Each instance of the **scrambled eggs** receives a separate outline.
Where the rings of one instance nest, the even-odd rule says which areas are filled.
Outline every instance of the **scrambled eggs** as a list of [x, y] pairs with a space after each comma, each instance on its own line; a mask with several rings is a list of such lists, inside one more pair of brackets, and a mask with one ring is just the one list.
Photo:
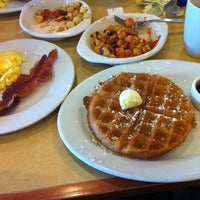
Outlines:
[[0, 52], [0, 90], [4, 90], [7, 86], [16, 81], [21, 72], [20, 67], [22, 63], [24, 60], [17, 52], [13, 51], [8, 51], [4, 52]]
[[5, 8], [6, 7], [8, 2], [10, 2], [10, 0], [0, 0], [0, 8]]

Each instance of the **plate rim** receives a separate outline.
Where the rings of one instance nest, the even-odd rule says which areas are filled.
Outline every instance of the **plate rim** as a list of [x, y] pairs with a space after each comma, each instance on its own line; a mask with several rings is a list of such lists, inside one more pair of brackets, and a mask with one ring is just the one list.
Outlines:
[[[104, 166], [93, 159], [91, 159], [83, 154], [79, 148], [79, 150], [70, 142], [73, 142], [73, 136], [71, 139], [71, 134], [66, 132], [62, 125], [62, 117], [64, 114], [66, 107], [66, 103], [69, 99], [71, 95], [73, 96], [86, 82], [94, 80], [94, 78], [103, 72], [105, 76], [106, 71], [113, 71], [116, 67], [121, 68], [122, 66], [126, 67], [134, 65], [137, 65], [141, 63], [155, 62], [167, 62], [176, 64], [178, 62], [189, 64], [191, 65], [198, 66], [198, 71], [200, 71], [200, 64], [195, 62], [175, 60], [149, 60], [143, 61], [137, 63], [133, 63], [125, 65], [120, 65], [101, 71], [85, 80], [77, 86], [70, 92], [68, 96], [62, 104], [59, 110], [57, 121], [58, 131], [62, 141], [68, 150], [76, 157], [85, 163], [94, 168], [107, 174], [129, 179], [134, 180], [149, 182], [175, 182], [195, 180], [200, 178], [200, 170], [199, 166], [200, 160], [200, 156], [195, 156], [187, 158], [188, 163], [185, 165], [185, 158], [176, 159], [168, 161], [168, 160], [149, 161], [134, 159], [135, 166], [137, 165], [142, 167], [144, 171], [144, 176], [138, 175], [135, 174], [130, 176], [130, 174], [125, 173], [122, 171], [117, 171], [111, 168], [109, 169]], [[150, 163], [155, 169], [157, 174], [157, 164], [162, 163], [162, 166], [158, 166], [163, 168], [163, 172], [161, 174], [166, 176], [164, 177], [154, 177], [152, 173], [148, 171], [143, 167], [147, 166], [142, 166], [145, 163]], [[182, 169], [186, 169], [193, 167], [194, 171], [181, 174], [181, 170], [176, 168], [178, 162], [178, 166], [182, 166]], [[179, 170], [175, 177], [175, 173], [168, 174], [169, 168], [175, 170]], [[120, 160], [124, 158], [112, 154], [111, 158], [116, 157]], [[103, 148], [97, 147], [101, 153], [102, 155], [104, 152]], [[95, 145], [91, 140], [89, 145]], [[94, 86], [98, 84], [96, 79], [95, 84], [91, 84]], [[78, 134], [77, 133], [76, 129], [73, 128], [74, 133]], [[149, 173], [150, 178], [144, 177]], [[86, 91], [86, 95], [93, 91]], [[85, 130], [81, 127], [83, 134]], [[68, 131], [72, 128], [68, 127]], [[79, 122], [73, 122], [74, 124]], [[80, 105], [78, 109], [80, 110]], [[181, 71], [181, 69], [178, 70]], [[86, 130], [89, 131], [89, 129]]]
[[[99, 19], [88, 26], [81, 36], [77, 45], [77, 51], [80, 56], [84, 59], [90, 62], [97, 63], [116, 65], [141, 61], [146, 59], [154, 55], [160, 51], [162, 49], [166, 42], [168, 35], [168, 27], [167, 23], [163, 23], [155, 22], [153, 23], [164, 33], [162, 38], [161, 38], [159, 46], [144, 54], [137, 56], [124, 59], [125, 58], [108, 58], [104, 56], [99, 55], [93, 52], [88, 46], [86, 41], [86, 36], [90, 29], [96, 26], [104, 20], [109, 20], [114, 21], [112, 16], [106, 16]], [[127, 16], [132, 16], [147, 17], [151, 19], [158, 19], [160, 18], [156, 16], [151, 14], [141, 13], [124, 13], [126, 17]], [[89, 57], [87, 53], [85, 52], [89, 51]], [[92, 54], [93, 58], [91, 56]]]
[[[59, 106], [70, 91], [72, 87], [74, 81], [75, 75], [75, 71], [73, 62], [71, 58], [68, 54], [68, 53], [58, 46], [54, 44], [49, 42], [36, 39], [14, 39], [16, 40], [11, 40], [5, 41], [0, 44], [3, 48], [1, 49], [7, 49], [7, 47], [5, 48], [2, 46], [9, 43], [10, 44], [18, 46], [24, 43], [29, 44], [31, 47], [31, 44], [36, 43], [48, 49], [58, 49], [58, 55], [61, 58], [57, 57], [58, 62], [62, 62], [63, 59], [69, 63], [66, 68], [64, 72], [70, 72], [71, 76], [72, 75], [69, 79], [68, 84], [64, 84], [67, 82], [63, 79], [64, 80], [55, 81], [59, 79], [58, 75], [60, 74], [56, 74], [62, 69], [58, 69], [53, 78], [55, 80], [50, 80], [48, 90], [44, 95], [43, 97], [38, 100], [32, 105], [28, 108], [19, 112], [13, 114], [9, 114], [4, 116], [0, 116], [0, 124], [2, 128], [0, 128], [0, 135], [12, 133], [12, 132], [20, 130], [34, 124], [44, 118], [52, 112]], [[56, 98], [54, 98], [55, 101], [51, 105], [46, 107], [46, 106], [45, 102], [48, 102], [49, 98], [48, 96], [50, 95], [54, 95], [57, 94]], [[62, 93], [58, 91], [54, 92], [52, 88], [54, 88], [58, 87], [59, 90], [61, 83], [62, 85], [62, 89], [63, 93]], [[45, 112], [39, 110], [41, 105], [45, 105]], [[29, 52], [36, 52], [30, 48], [30, 49], [26, 51]], [[38, 113], [33, 115], [33, 111], [38, 109], [36, 113]], [[28, 117], [24, 119], [24, 116], [31, 116], [32, 120]], [[43, 54], [49, 54], [48, 50], [46, 53], [44, 52]], [[12, 127], [7, 125], [12, 124]], [[33, 54], [36, 55], [36, 53]], [[56, 70], [56, 68], [53, 69]]]

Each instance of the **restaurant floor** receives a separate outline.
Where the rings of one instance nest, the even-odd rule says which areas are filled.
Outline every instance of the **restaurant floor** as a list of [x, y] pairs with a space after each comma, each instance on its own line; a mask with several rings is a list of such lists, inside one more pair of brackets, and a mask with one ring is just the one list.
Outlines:
[[156, 193], [144, 195], [136, 196], [132, 197], [122, 198], [114, 199], [117, 200], [200, 200], [200, 187], [191, 187], [193, 188], [181, 189], [171, 191], [167, 191]]

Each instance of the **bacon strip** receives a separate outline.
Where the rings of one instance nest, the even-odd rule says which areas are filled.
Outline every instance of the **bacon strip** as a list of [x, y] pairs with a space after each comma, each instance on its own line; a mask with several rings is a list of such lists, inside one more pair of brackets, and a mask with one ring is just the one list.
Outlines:
[[52, 75], [52, 64], [55, 59], [57, 59], [58, 55], [57, 49], [53, 49], [48, 55], [43, 55], [40, 60], [36, 63], [35, 64], [33, 68], [32, 67], [29, 74], [20, 74], [17, 80], [9, 86], [5, 90], [2, 95], [2, 99], [0, 102], [0, 114], [4, 113], [7, 110], [12, 106], [16, 104], [21, 98], [27, 96], [32, 93], [37, 86], [42, 82], [44, 82], [51, 79]]

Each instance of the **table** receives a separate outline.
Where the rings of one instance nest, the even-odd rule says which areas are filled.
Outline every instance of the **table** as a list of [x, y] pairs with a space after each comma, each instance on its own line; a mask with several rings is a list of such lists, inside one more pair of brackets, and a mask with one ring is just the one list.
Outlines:
[[[56, 110], [40, 121], [29, 127], [22, 130], [17, 131], [13, 133], [0, 136], [0, 199], [7, 199], [11, 198], [20, 199], [50, 199], [88, 197], [95, 197], [100, 199], [103, 197], [116, 197], [134, 195], [187, 187], [200, 185], [200, 180], [192, 181], [184, 183], [161, 184], [157, 183], [147, 183], [122, 179], [105, 174], [90, 167], [80, 161], [69, 152], [65, 147], [59, 136], [56, 123], [59, 107]], [[74, 63], [76, 74], [73, 87], [74, 87], [93, 74], [109, 67], [108, 65], [90, 63], [80, 58], [76, 51], [76, 46], [80, 35], [70, 38], [53, 43], [64, 49], [71, 57]], [[197, 62], [200, 62], [199, 58], [193, 58], [186, 54], [183, 43], [183, 24], [169, 24], [169, 33], [167, 41], [163, 49], [158, 53], [149, 59], [174, 59]], [[119, 7], [122, 6], [125, 12], [141, 12], [143, 7], [136, 5], [135, 0], [119, 1], [121, 0], [85, 0], [91, 7], [93, 14], [93, 22], [106, 15], [107, 8]], [[19, 13], [16, 13], [0, 15], [1, 34], [0, 32], [0, 42], [8, 40], [23, 38], [32, 38], [22, 31], [18, 23]]]

